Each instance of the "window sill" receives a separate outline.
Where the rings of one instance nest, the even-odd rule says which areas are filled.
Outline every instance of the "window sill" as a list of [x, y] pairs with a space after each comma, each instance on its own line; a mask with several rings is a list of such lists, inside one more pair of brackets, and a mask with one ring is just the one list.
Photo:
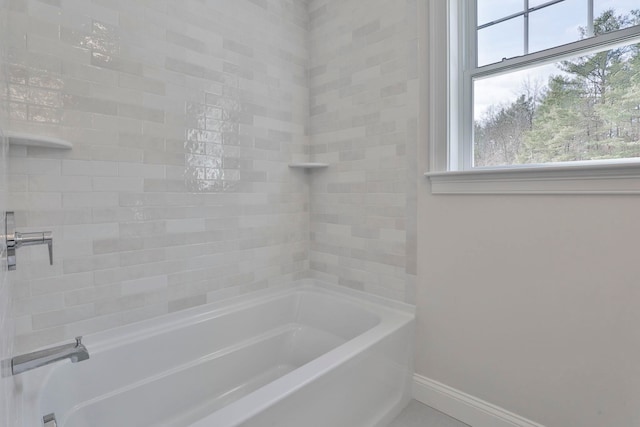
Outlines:
[[601, 163], [585, 162], [570, 164], [564, 164], [526, 166], [470, 170], [464, 171], [429, 172], [424, 174], [431, 180], [431, 190], [433, 194], [640, 194], [640, 162], [636, 160], [630, 161], [622, 161]]

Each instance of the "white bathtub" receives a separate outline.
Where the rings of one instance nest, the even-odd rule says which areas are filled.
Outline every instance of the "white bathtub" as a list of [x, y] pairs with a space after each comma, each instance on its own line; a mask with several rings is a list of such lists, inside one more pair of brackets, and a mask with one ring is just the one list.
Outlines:
[[327, 285], [306, 283], [255, 293], [88, 336], [83, 341], [90, 353], [90, 360], [74, 364], [66, 361], [16, 376], [23, 389], [23, 419], [25, 427], [42, 426], [42, 417], [54, 412], [59, 427], [219, 426], [332, 427], [384, 426], [409, 402], [412, 367], [412, 350], [414, 315], [411, 307]]

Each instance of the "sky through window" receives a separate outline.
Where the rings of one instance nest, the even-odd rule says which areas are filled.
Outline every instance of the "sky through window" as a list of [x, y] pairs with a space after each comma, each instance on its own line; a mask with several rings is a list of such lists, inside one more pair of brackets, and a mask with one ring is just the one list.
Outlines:
[[[587, 0], [565, 0], [530, 14], [529, 23], [529, 51], [533, 52], [572, 42], [581, 39], [580, 27], [587, 27]], [[551, 64], [516, 73], [511, 73], [495, 78], [480, 80], [474, 85], [474, 120], [480, 121], [492, 107], [512, 103], [522, 91], [524, 85], [545, 85], [551, 75], [562, 75], [563, 73], [557, 66]], [[500, 60], [505, 57], [523, 55], [523, 18], [520, 17], [480, 30], [478, 34], [478, 54], [480, 66]], [[523, 10], [524, 0], [478, 0], [478, 24], [482, 25], [486, 23]], [[616, 15], [627, 15], [631, 10], [640, 8], [639, 0], [594, 0], [594, 17], [600, 16], [604, 10], [613, 9]], [[529, 0], [529, 7], [535, 7], [549, 0]]]

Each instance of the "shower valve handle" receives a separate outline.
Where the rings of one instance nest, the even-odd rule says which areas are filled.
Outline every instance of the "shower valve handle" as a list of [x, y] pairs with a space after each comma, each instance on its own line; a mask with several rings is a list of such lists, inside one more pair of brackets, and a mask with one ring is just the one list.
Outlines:
[[49, 254], [50, 265], [53, 265], [53, 240], [52, 233], [48, 231], [42, 232], [29, 232], [25, 233], [17, 232], [14, 233], [15, 249], [24, 246], [40, 245], [45, 244], [48, 246]]
[[21, 247], [25, 246], [42, 245], [46, 244], [48, 248], [50, 265], [53, 265], [53, 239], [51, 231], [29, 232], [24, 233], [15, 231], [14, 220], [14, 212], [6, 212], [5, 219], [5, 234], [7, 253], [7, 258], [8, 270], [16, 270], [16, 250]]

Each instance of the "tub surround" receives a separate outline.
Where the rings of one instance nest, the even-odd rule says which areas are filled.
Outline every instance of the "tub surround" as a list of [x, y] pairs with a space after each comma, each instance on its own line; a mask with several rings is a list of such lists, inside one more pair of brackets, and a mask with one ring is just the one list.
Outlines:
[[312, 275], [323, 280], [407, 302], [414, 303], [416, 271], [416, 204], [418, 175], [417, 166], [417, 102], [418, 98], [417, 49], [417, 4], [415, 0], [314, 0], [309, 3], [310, 53], [309, 79], [310, 99], [310, 134], [311, 154], [314, 161], [330, 163], [328, 171], [312, 175], [310, 195], [311, 237], [309, 258]]
[[143, 1], [109, 2], [16, 0], [7, 3], [9, 43], [5, 99], [10, 105], [9, 127], [12, 132], [62, 139], [73, 144], [72, 150], [10, 145], [8, 210], [15, 210], [17, 230], [52, 230], [55, 241], [54, 265], [50, 267], [42, 250], [21, 249], [19, 270], [11, 273], [14, 286], [15, 353], [22, 353], [82, 335], [180, 310], [308, 275], [309, 206], [308, 181], [287, 166], [295, 159], [308, 158], [307, 15], [306, 2], [273, 0], [226, 2], [179, 1]]
[[[221, 297], [253, 291], [282, 281], [310, 277], [412, 303], [415, 283], [415, 145], [414, 82], [417, 78], [412, 59], [416, 46], [415, 1], [401, 0], [397, 5], [375, 2], [364, 15], [358, 2], [277, 0], [219, 2], [104, 2], [17, 0], [8, 4], [10, 42], [8, 86], [11, 131], [58, 138], [74, 144], [71, 150], [16, 145], [9, 148], [10, 209], [16, 212], [16, 227], [53, 230], [57, 245], [53, 267], [46, 267], [43, 254], [28, 249], [20, 256], [24, 267], [13, 275], [17, 353], [79, 336], [202, 304]], [[304, 175], [288, 165], [301, 161], [332, 165]]]

